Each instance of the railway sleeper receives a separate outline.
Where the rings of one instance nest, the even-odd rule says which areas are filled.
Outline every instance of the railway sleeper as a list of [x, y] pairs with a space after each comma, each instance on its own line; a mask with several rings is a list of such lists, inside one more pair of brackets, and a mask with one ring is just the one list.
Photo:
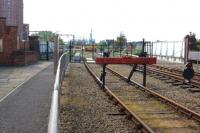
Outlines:
[[189, 91], [193, 93], [200, 92], [200, 88], [190, 88]]
[[177, 83], [173, 83], [171, 84], [175, 86], [184, 85], [184, 83], [182, 82], [175, 82]]
[[106, 115], [116, 116], [120, 116], [127, 115], [126, 113], [110, 113]]
[[126, 119], [131, 120], [133, 116], [129, 113], [127, 113], [126, 118]]
[[147, 93], [149, 94], [145, 97], [150, 98], [154, 98], [156, 96], [151, 93]]
[[112, 96], [107, 93], [106, 94], [108, 97], [109, 95], [109, 100], [113, 100], [113, 96]]
[[123, 107], [120, 107], [119, 112], [125, 112], [127, 110]]
[[104, 84], [118, 84], [120, 82], [112, 81], [108, 82], [108, 81]]
[[167, 77], [162, 77], [164, 78], [160, 78], [160, 80], [169, 80], [169, 78]]
[[159, 74], [151, 72], [146, 72], [150, 75], [148, 76], [155, 77], [153, 76], [158, 76]]
[[180, 87], [184, 89], [193, 88], [193, 86], [185, 84], [180, 86]]
[[[193, 118], [193, 114], [189, 112], [188, 111], [181, 108], [170, 103], [166, 103], [173, 108], [174, 108], [174, 109], [177, 113], [181, 114], [189, 119]], [[198, 118], [197, 121], [199, 121]]]
[[113, 104], [116, 105], [120, 104], [119, 103], [117, 100], [113, 100]]
[[140, 131], [141, 130], [143, 129], [143, 126], [140, 124], [139, 123], [136, 127], [136, 129]]
[[158, 79], [162, 78], [166, 78], [162, 75], [158, 75], [160, 76], [154, 76], [154, 78]]
[[178, 112], [179, 113], [180, 113], [189, 119], [193, 118], [193, 114], [185, 110], [180, 109]]
[[165, 83], [177, 83], [177, 81], [175, 80], [168, 80], [170, 81], [165, 81]]

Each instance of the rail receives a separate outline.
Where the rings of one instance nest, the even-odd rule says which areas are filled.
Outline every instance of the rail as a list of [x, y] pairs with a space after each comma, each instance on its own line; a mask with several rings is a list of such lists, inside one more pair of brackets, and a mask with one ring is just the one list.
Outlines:
[[52, 94], [51, 107], [49, 116], [48, 129], [48, 133], [59, 133], [59, 110], [60, 110], [59, 108], [60, 102], [59, 102], [61, 90], [60, 88], [62, 83], [62, 81], [64, 77], [65, 71], [68, 64], [68, 59], [67, 57], [68, 53], [63, 53], [58, 62], [58, 66], [57, 68], [55, 80], [54, 84], [54, 88]]

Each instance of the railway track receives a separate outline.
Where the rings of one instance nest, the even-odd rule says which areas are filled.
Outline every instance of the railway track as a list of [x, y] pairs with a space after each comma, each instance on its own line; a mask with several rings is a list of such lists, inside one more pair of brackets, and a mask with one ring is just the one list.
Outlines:
[[[165, 67], [157, 65], [150, 65], [147, 67], [147, 71], [149, 75], [161, 80], [165, 81], [166, 83], [170, 83], [177, 86], [178, 85], [179, 85], [183, 88], [190, 88], [189, 91], [194, 92], [200, 92], [200, 81], [199, 83], [200, 77], [198, 73], [195, 73], [195, 75], [191, 81], [191, 83], [184, 83], [184, 78], [182, 76], [182, 71], [177, 69], [172, 69]], [[142, 66], [138, 66], [138, 68], [140, 71], [143, 70]]]
[[[110, 71], [107, 71], [106, 80], [106, 84], [105, 91], [108, 95], [114, 102], [115, 104], [120, 106], [122, 111], [127, 112], [127, 117], [133, 120], [136, 124], [139, 130], [146, 132], [158, 132], [158, 133], [162, 132], [188, 133], [193, 132], [191, 133], [200, 132], [200, 115], [188, 109], [183, 106], [176, 103], [152, 91], [133, 81], [131, 81], [129, 85], [126, 81], [127, 79], [118, 73], [113, 71], [110, 68]], [[86, 65], [87, 68], [96, 80], [100, 86], [103, 83], [99, 79], [102, 68], [95, 64]]]
[[[181, 77], [182, 77], [182, 75], [183, 71], [179, 69], [172, 68], [168, 67], [166, 67], [156, 64], [152, 65], [149, 65], [149, 68], [154, 69], [160, 70], [161, 71], [170, 72], [175, 74]], [[194, 74], [193, 81], [195, 81], [200, 80], [200, 73], [195, 72]]]
[[[161, 70], [168, 71], [175, 73], [177, 73], [181, 75], [182, 75], [182, 70], [178, 69], [179, 68], [174, 68], [162, 66], [158, 64], [153, 64], [155, 65], [151, 65], [150, 67], [157, 68]], [[200, 73], [195, 72], [195, 74], [193, 78], [194, 80], [195, 78], [195, 80], [200, 78]]]

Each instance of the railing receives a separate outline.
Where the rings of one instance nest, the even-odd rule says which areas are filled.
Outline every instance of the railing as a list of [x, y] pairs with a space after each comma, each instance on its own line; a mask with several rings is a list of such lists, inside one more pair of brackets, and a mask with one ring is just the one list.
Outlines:
[[59, 117], [60, 105], [59, 98], [60, 100], [61, 87], [62, 81], [64, 77], [65, 71], [68, 64], [68, 53], [64, 53], [60, 58], [58, 62], [58, 65], [55, 79], [53, 92], [52, 95], [51, 107], [50, 111], [48, 127], [48, 133], [57, 133], [61, 132], [59, 130]]

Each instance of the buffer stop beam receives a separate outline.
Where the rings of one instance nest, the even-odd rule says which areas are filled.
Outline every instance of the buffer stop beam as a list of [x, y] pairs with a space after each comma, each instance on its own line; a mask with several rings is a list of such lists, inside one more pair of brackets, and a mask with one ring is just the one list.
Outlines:
[[138, 64], [140, 64], [144, 65], [143, 76], [143, 86], [146, 86], [146, 64], [152, 65], [150, 64], [156, 64], [157, 60], [157, 58], [155, 57], [99, 57], [97, 58], [96, 59], [96, 64], [102, 64], [103, 66], [103, 70], [101, 76], [101, 80], [103, 84], [103, 90], [105, 87], [105, 79], [106, 73], [105, 71], [106, 65], [111, 64], [134, 64], [133, 68], [130, 73], [128, 77], [128, 82], [130, 82], [130, 80], [133, 74], [136, 69]]
[[147, 64], [151, 65], [152, 64], [156, 64], [157, 60], [156, 57], [120, 57], [116, 58], [118, 57], [112, 57], [106, 58], [98, 57], [100, 58], [96, 58], [96, 64]]

